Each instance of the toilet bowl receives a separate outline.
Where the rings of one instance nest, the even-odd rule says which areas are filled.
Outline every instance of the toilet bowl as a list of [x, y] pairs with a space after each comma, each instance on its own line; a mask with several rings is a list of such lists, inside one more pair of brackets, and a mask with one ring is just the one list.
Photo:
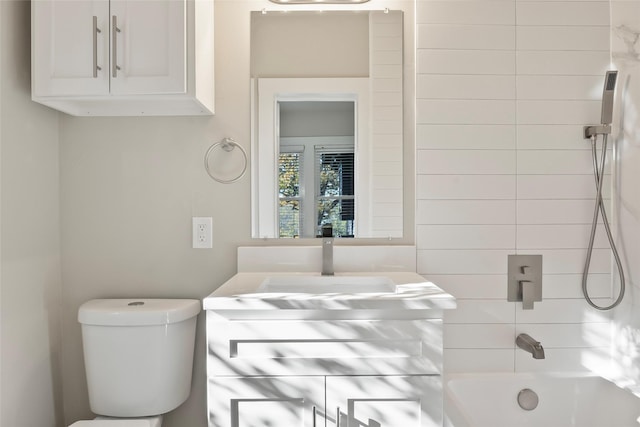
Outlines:
[[162, 421], [162, 416], [157, 416], [155, 417], [149, 417], [126, 419], [120, 419], [104, 417], [98, 417], [93, 420], [84, 420], [76, 422], [68, 427], [161, 427]]
[[180, 406], [190, 395], [197, 315], [200, 311], [200, 301], [183, 299], [101, 299], [86, 302], [79, 309], [78, 320], [81, 324], [83, 348], [90, 407], [92, 412], [99, 416], [91, 420], [78, 421], [68, 427], [161, 427], [162, 415]]

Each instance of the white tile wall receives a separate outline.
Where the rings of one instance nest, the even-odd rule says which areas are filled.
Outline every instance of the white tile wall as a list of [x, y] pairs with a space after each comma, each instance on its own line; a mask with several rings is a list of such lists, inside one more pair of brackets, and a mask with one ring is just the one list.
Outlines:
[[[462, 125], [446, 125], [438, 124], [434, 125], [422, 124], [417, 126], [417, 137], [418, 149], [499, 149], [513, 149], [515, 146], [515, 128], [510, 125], [472, 125], [468, 124]], [[492, 135], [491, 139], [483, 138], [477, 138], [478, 135]]]
[[416, 104], [417, 118], [416, 116], [417, 124], [512, 124], [515, 119], [515, 106], [513, 101], [497, 100], [486, 100], [468, 99], [464, 100], [456, 99], [452, 100], [430, 99], [417, 99]]
[[600, 100], [602, 89], [602, 80], [601, 76], [575, 76], [523, 75], [517, 77], [517, 91], [520, 99], [564, 100]]
[[[504, 75], [513, 76], [515, 72], [514, 52], [507, 50], [455, 50], [423, 49], [418, 51], [416, 56], [417, 64], [423, 73], [436, 74], [453, 74], [464, 75], [468, 74], [479, 75]], [[535, 61], [532, 61], [532, 66], [537, 65]]]
[[[591, 152], [586, 150], [522, 150], [517, 153], [518, 169], [518, 173], [529, 175], [589, 175], [593, 169], [592, 162]], [[609, 172], [608, 168], [605, 173]]]
[[516, 25], [529, 26], [547, 25], [560, 26], [601, 26], [608, 27], [609, 23], [609, 3], [604, 1], [568, 1], [535, 2], [523, 1], [518, 3], [517, 7], [516, 20]]
[[516, 225], [417, 225], [417, 243], [420, 248], [429, 249], [508, 249], [513, 247], [516, 236], [515, 231]]
[[588, 123], [599, 123], [600, 113], [600, 102], [596, 101], [556, 100], [539, 100], [517, 100], [518, 124], [548, 124], [552, 125], [573, 124], [578, 125]]
[[445, 348], [444, 353], [444, 372], [496, 372], [513, 371], [515, 366], [514, 353], [514, 349], [451, 349]]
[[444, 325], [444, 345], [449, 349], [479, 349], [502, 348], [509, 349], [513, 347], [513, 341], [515, 337], [515, 326], [512, 324], [450, 324]]
[[539, 51], [531, 50], [527, 51], [525, 50], [516, 52], [516, 65], [519, 75], [524, 75], [528, 74], [537, 75], [565, 75], [580, 76], [584, 75], [591, 76], [595, 75], [602, 76], [609, 67], [610, 57], [608, 50], [567, 51], [559, 50], [545, 50]]
[[[417, 7], [416, 224], [418, 271], [458, 298], [459, 308], [445, 315], [445, 371], [584, 370], [607, 351], [611, 335], [610, 318], [586, 305], [581, 294], [581, 275], [595, 199], [589, 142], [582, 139], [582, 125], [599, 122], [600, 100], [604, 73], [609, 64], [609, 3], [604, 1], [531, 1], [509, 0], [465, 1], [417, 0]], [[506, 301], [507, 255], [517, 253], [543, 254], [543, 300], [530, 311], [524, 311], [519, 304]], [[610, 255], [605, 237], [598, 232], [588, 285], [599, 302], [606, 302], [611, 294]], [[516, 334], [527, 332], [545, 345], [547, 359], [539, 361], [514, 346]], [[610, 197], [610, 175], [605, 178], [605, 197]]]
[[612, 327], [610, 322], [604, 322], [600, 323], [583, 323], [553, 324], [544, 324], [526, 323], [518, 324], [515, 333], [526, 333], [532, 336], [545, 336], [545, 349], [568, 348], [603, 347], [608, 346]]
[[468, 324], [472, 323], [479, 324], [507, 324], [515, 322], [515, 314], [514, 305], [503, 300], [492, 300], [488, 299], [479, 301], [469, 301], [465, 299], [461, 299], [456, 310], [447, 311], [445, 315], [445, 320], [447, 324]]
[[432, 99], [513, 99], [515, 95], [515, 80], [513, 76], [497, 75], [446, 75], [440, 74], [436, 75], [428, 74], [418, 76], [416, 92], [418, 96], [428, 97]]
[[[561, 199], [566, 200], [588, 200], [595, 197], [594, 183], [594, 179], [592, 175], [522, 175], [518, 175], [517, 186], [518, 199], [545, 200]], [[603, 194], [605, 198], [610, 197], [611, 182], [606, 176], [603, 185]]]
[[417, 209], [418, 226], [421, 224], [449, 224], [453, 225], [474, 224], [515, 224], [516, 208], [516, 203], [512, 200], [418, 200]]
[[[422, 23], [419, 19], [429, 16], [430, 11], [417, 16], [417, 49], [475, 49], [498, 50], [513, 50], [515, 43], [515, 28], [511, 26], [501, 25], [492, 26], [486, 25], [433, 24]], [[424, 21], [428, 21], [427, 17]]]
[[[583, 51], [607, 51], [609, 47], [609, 26], [553, 26], [549, 25], [545, 26], [527, 26], [521, 25], [517, 27], [517, 39], [518, 49], [523, 50], [535, 50], [552, 51], [557, 50], [570, 51], [574, 50]], [[579, 14], [574, 18], [579, 21]]]
[[[558, 225], [518, 225], [517, 247], [521, 249], [558, 249], [585, 248], [588, 244], [589, 237], [591, 229], [591, 225], [562, 224]], [[608, 244], [606, 236], [601, 226], [596, 232], [594, 243], [594, 248], [606, 248]]]
[[[562, 300], [558, 299], [549, 299], [536, 303], [536, 310], [524, 310], [520, 307], [516, 306], [516, 322], [520, 324], [533, 323], [558, 324], [591, 323], [596, 323], [607, 322], [610, 318], [610, 313], [589, 309], [585, 300], [579, 299]], [[598, 301], [600, 305], [604, 302]]]
[[583, 371], [587, 372], [599, 369], [603, 364], [608, 362], [610, 351], [609, 347], [591, 347], [587, 348], [552, 348], [545, 351], [545, 359], [541, 360], [533, 359], [528, 353], [521, 351], [515, 352], [515, 370], [519, 372], [546, 372], [553, 371], [557, 372], [568, 371]]
[[[237, 272], [318, 272], [321, 268], [321, 253], [322, 249], [319, 245], [311, 246], [240, 246], [237, 250]], [[403, 246], [395, 245], [391, 246], [371, 245], [366, 246], [336, 245], [334, 249], [334, 268], [336, 272], [357, 271], [378, 271], [382, 272], [391, 271], [416, 271], [415, 246]]]
[[420, 248], [417, 253], [417, 260], [418, 272], [425, 275], [427, 278], [432, 274], [467, 274], [471, 275], [480, 274], [493, 274], [491, 275], [504, 274], [507, 270], [507, 257], [513, 250], [444, 250], [434, 249], [428, 250]]
[[431, 174], [435, 175], [442, 174], [478, 175], [485, 174], [493, 175], [514, 174], [516, 166], [516, 158], [513, 150], [420, 150], [417, 155], [417, 173], [422, 174]]
[[[403, 220], [402, 199], [403, 177], [402, 153], [403, 127], [402, 93], [403, 59], [403, 44], [402, 35], [397, 24], [402, 18], [401, 13], [385, 13], [377, 11], [370, 13], [370, 77], [372, 81], [371, 101], [371, 141], [373, 148], [371, 162], [373, 168], [376, 172], [372, 185], [370, 197], [373, 205], [371, 220], [372, 237], [385, 237], [402, 235]], [[393, 199], [386, 198], [390, 192], [395, 192]]]
[[[593, 219], [594, 201], [590, 200], [571, 200], [561, 199], [559, 200], [517, 200], [517, 222], [520, 224], [589, 224]], [[598, 221], [602, 221], [601, 215]]]
[[[543, 249], [528, 249], [526, 253], [535, 253], [543, 255], [544, 259], [543, 268], [543, 274], [575, 274], [582, 273], [586, 251], [583, 249]], [[603, 274], [611, 272], [611, 259], [609, 249], [594, 249], [591, 260], [590, 272]]]
[[481, 275], [461, 274], [463, 275], [449, 274], [442, 275], [434, 274], [430, 274], [429, 278], [440, 287], [462, 301], [466, 304], [468, 299], [502, 299], [504, 296], [505, 281], [507, 280], [507, 275], [493, 275], [487, 274]]
[[[568, 298], [582, 298], [582, 291], [581, 287], [582, 281], [582, 274], [547, 274], [543, 276], [544, 287], [543, 292], [543, 298], [551, 298], [555, 299]], [[588, 278], [587, 284], [591, 297], [603, 298], [610, 297], [611, 293], [611, 276], [606, 273], [591, 273]]]
[[551, 150], [555, 149], [564, 150], [591, 150], [591, 144], [583, 139], [582, 135], [583, 125], [539, 125], [529, 125], [519, 124], [518, 128], [519, 132], [517, 141], [519, 150]]
[[461, 24], [474, 25], [478, 23], [496, 25], [508, 25], [512, 22], [515, 11], [515, 3], [502, 1], [431, 1], [429, 7], [429, 13], [422, 18], [421, 23], [438, 24]]
[[[489, 200], [487, 199], [513, 200], [516, 193], [516, 175], [427, 175], [419, 174], [417, 177], [417, 187], [416, 191], [418, 200], [450, 199], [459, 200], [469, 199], [474, 200]], [[419, 151], [418, 155], [422, 156]]]

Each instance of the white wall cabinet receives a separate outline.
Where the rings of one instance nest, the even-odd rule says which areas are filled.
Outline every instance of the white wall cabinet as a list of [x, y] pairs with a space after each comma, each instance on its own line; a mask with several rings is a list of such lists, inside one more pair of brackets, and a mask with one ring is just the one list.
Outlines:
[[32, 96], [33, 100], [74, 115], [195, 115], [212, 114], [214, 98], [213, 39], [213, 0], [197, 1], [191, 0], [39, 0], [32, 2]]

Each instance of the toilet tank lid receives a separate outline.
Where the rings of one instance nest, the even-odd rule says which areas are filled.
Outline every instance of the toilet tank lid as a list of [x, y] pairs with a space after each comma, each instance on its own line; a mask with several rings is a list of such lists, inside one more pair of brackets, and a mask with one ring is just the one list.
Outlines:
[[82, 324], [108, 326], [125, 326], [158, 325], [176, 323], [196, 316], [200, 311], [200, 301], [191, 299], [95, 299], [82, 304], [78, 313], [78, 321]]

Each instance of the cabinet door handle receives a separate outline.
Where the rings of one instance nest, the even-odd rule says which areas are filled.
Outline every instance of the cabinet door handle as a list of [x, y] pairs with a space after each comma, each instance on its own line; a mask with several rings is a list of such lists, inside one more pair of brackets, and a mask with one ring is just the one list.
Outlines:
[[312, 408], [312, 413], [313, 419], [312, 426], [315, 427], [316, 427], [316, 414], [317, 410], [315, 404]]
[[97, 25], [97, 16], [93, 16], [93, 77], [96, 78], [98, 77], [98, 71], [102, 70], [98, 63], [98, 55], [97, 51], [98, 45], [98, 34], [102, 32]]
[[112, 19], [112, 77], [115, 78], [117, 77], [117, 73], [121, 68], [117, 64], [117, 34], [121, 31], [117, 24], [117, 16], [113, 14]]
[[341, 411], [339, 406], [337, 407], [336, 418], [336, 427], [340, 427], [340, 419]]

